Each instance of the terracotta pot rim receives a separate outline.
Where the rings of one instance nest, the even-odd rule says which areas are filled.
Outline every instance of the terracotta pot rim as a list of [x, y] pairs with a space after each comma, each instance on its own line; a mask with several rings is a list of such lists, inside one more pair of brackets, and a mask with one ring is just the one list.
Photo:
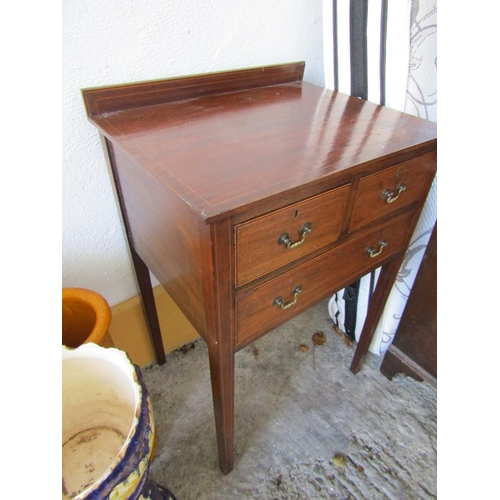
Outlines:
[[92, 290], [84, 288], [62, 288], [62, 299], [78, 299], [88, 304], [94, 311], [96, 315], [96, 321], [94, 327], [88, 336], [82, 344], [91, 343], [99, 343], [108, 330], [111, 320], [111, 308], [103, 296]]

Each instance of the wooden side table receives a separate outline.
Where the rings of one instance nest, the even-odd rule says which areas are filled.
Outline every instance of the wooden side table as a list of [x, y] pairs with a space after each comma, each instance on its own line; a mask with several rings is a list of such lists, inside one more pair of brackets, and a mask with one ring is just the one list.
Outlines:
[[158, 363], [165, 361], [149, 274], [153, 272], [208, 345], [220, 467], [225, 474], [233, 469], [234, 411], [234, 358], [237, 351], [379, 266], [383, 266], [351, 367], [355, 374], [360, 368], [436, 171], [436, 124], [303, 82], [304, 63], [287, 64], [82, 90], [88, 118], [99, 130], [108, 163], [112, 173]]

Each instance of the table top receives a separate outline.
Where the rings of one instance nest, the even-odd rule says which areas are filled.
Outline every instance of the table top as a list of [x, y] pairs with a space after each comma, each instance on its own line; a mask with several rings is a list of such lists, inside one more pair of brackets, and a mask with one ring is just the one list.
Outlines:
[[205, 220], [226, 216], [242, 207], [297, 188], [312, 185], [348, 169], [381, 160], [400, 160], [396, 155], [403, 150], [419, 150], [423, 153], [436, 149], [436, 124], [413, 116], [301, 81], [296, 81], [159, 103], [103, 113], [89, 118], [100, 130], [150, 174], [173, 189]]

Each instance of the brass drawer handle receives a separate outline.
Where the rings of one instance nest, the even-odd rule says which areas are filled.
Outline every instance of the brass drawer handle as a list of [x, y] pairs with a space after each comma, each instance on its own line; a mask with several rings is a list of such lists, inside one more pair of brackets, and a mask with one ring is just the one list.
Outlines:
[[285, 302], [282, 296], [279, 296], [275, 298], [273, 302], [273, 306], [277, 306], [282, 308], [283, 309], [287, 309], [292, 306], [297, 302], [297, 298], [298, 294], [302, 293], [302, 287], [303, 286], [299, 285], [294, 288], [292, 292], [293, 296], [293, 298], [291, 301]]
[[397, 187], [396, 189], [396, 193], [391, 192], [389, 189], [384, 190], [382, 194], [382, 197], [388, 205], [389, 204], [395, 202], [398, 198], [402, 192], [406, 190], [406, 187], [404, 183], [400, 183]]
[[374, 258], [378, 256], [382, 253], [384, 247], [386, 247], [388, 243], [384, 240], [383, 240], [379, 242], [379, 249], [380, 250], [376, 251], [371, 247], [369, 247], [366, 251], [370, 258]]
[[312, 231], [312, 222], [307, 222], [301, 227], [300, 231], [301, 239], [293, 243], [291, 238], [288, 233], [281, 234], [277, 242], [284, 245], [290, 249], [294, 248], [302, 244], [305, 240], [306, 235]]

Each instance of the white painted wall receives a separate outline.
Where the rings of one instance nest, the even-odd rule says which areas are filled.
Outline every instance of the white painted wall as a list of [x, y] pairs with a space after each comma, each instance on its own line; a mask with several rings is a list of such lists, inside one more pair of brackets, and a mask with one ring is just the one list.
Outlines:
[[90, 288], [102, 294], [112, 306], [138, 293], [111, 183], [96, 129], [87, 121], [80, 92], [81, 88], [304, 60], [306, 64], [305, 80], [323, 87], [322, 0], [63, 0], [63, 174], [62, 227], [63, 285]]

